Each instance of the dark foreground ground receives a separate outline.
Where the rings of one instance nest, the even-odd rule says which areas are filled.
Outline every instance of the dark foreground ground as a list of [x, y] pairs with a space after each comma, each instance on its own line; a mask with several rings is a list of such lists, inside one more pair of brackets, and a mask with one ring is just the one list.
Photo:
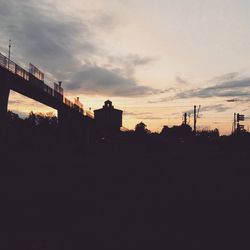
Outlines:
[[97, 148], [68, 150], [63, 147], [59, 148], [23, 147], [19, 148], [12, 145], [2, 149], [0, 168], [1, 220], [0, 249], [16, 249], [20, 250], [39, 249], [57, 250], [98, 249], [239, 249], [250, 249], [250, 201], [250, 153], [246, 152], [193, 151], [175, 151], [139, 150], [135, 147], [124, 149], [115, 146], [101, 145]]

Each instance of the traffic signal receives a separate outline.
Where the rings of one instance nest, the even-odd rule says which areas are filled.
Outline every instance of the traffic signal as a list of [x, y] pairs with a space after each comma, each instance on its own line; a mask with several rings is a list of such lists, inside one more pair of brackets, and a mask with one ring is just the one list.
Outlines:
[[245, 116], [244, 115], [240, 115], [238, 112], [237, 117], [237, 122], [242, 121], [244, 121], [245, 120]]

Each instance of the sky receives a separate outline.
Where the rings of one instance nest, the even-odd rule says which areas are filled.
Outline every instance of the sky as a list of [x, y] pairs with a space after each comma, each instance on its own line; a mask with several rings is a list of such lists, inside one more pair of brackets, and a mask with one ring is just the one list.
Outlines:
[[[101, 108], [105, 100], [111, 99], [115, 107], [124, 110], [123, 123], [125, 127], [133, 129], [137, 123], [143, 121], [151, 131], [160, 131], [163, 125], [173, 126], [181, 124], [183, 112], [189, 112], [192, 126], [192, 110], [194, 105], [201, 106], [198, 122], [198, 129], [211, 129], [218, 128], [223, 135], [231, 132], [233, 113], [243, 113], [246, 117], [245, 125], [248, 129], [250, 114], [250, 2], [245, 0], [174, 0], [157, 0], [153, 1], [145, 0], [42, 0], [38, 1], [26, 0], [0, 0], [0, 53], [7, 54], [9, 38], [12, 42], [11, 59], [27, 69], [30, 61], [46, 74], [46, 83], [52, 86], [54, 81], [62, 81], [66, 96], [73, 100], [78, 95], [86, 110]], [[51, 112], [49, 108], [26, 98], [11, 91], [9, 109], [23, 116], [27, 115], [31, 110], [35, 112]]]

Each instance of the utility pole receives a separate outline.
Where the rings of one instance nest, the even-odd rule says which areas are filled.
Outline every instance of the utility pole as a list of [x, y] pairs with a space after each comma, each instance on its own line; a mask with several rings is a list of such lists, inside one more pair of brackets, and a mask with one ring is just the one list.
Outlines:
[[233, 133], [237, 132], [236, 131], [237, 115], [238, 114], [234, 113], [234, 117], [233, 128]]
[[11, 40], [9, 40], [9, 45], [8, 58], [8, 70], [10, 65], [10, 60], [11, 46]]
[[195, 135], [197, 131], [196, 124], [197, 126], [197, 107], [198, 106], [194, 105], [194, 131]]
[[187, 125], [187, 113], [184, 113], [183, 120], [183, 124], [186, 125]]

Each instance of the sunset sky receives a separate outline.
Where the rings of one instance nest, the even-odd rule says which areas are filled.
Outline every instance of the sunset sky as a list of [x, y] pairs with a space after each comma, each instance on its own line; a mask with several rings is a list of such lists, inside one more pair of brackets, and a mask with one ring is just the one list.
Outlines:
[[[250, 1], [243, 0], [123, 0], [39, 0], [0, 0], [0, 52], [6, 55], [8, 51], [8, 40], [12, 40], [11, 59], [26, 68], [30, 61], [46, 73], [46, 82], [52, 86], [53, 81], [61, 80], [67, 97], [73, 98], [79, 96], [86, 109], [99, 109], [107, 99], [111, 99], [115, 107], [124, 110], [124, 127], [134, 128], [137, 123], [143, 121], [151, 131], [160, 131], [163, 125], [171, 126], [182, 122], [182, 113], [189, 112], [191, 116], [190, 121], [192, 126], [192, 113], [193, 105], [201, 106], [198, 128], [219, 128], [222, 134], [231, 132], [233, 112], [245, 114], [247, 118], [245, 124], [247, 129], [250, 122], [250, 66]], [[32, 110], [36, 112], [49, 112], [49, 108], [12, 92], [9, 103], [9, 109], [24, 116]]]

